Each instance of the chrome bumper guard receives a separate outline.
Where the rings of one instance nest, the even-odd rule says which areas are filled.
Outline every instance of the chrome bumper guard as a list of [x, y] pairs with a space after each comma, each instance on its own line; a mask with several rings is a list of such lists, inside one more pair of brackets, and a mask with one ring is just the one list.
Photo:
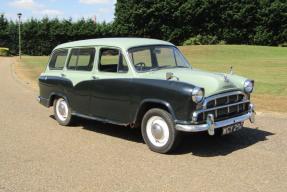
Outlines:
[[220, 128], [223, 127], [237, 123], [242, 122], [248, 119], [249, 119], [251, 123], [254, 123], [255, 121], [255, 108], [253, 104], [249, 104], [249, 106], [248, 113], [240, 116], [228, 119], [222, 121], [214, 122], [214, 117], [212, 114], [208, 114], [206, 122], [206, 124], [192, 125], [191, 123], [190, 125], [176, 124], [176, 129], [180, 131], [189, 132], [193, 132], [208, 131], [209, 136], [210, 135], [214, 135], [214, 132], [216, 128]]

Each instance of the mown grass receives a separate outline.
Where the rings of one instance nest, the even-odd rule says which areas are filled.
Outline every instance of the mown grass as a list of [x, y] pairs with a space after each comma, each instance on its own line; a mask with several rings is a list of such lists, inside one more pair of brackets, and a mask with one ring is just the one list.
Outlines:
[[48, 56], [22, 56], [21, 62], [22, 66], [18, 66], [20, 67], [24, 70], [26, 71], [26, 75], [27, 75], [29, 79], [34, 80], [36, 81], [40, 74], [44, 71], [49, 58]]
[[283, 96], [287, 95], [287, 48], [277, 47], [251, 46], [233, 45], [216, 45], [212, 46], [200, 46], [180, 47], [181, 50], [194, 67], [204, 69], [209, 71], [228, 72], [231, 66], [233, 66], [234, 72], [239, 75], [242, 75], [255, 80], [256, 86], [256, 93], [259, 94], [278, 95]]
[[[185, 46], [179, 47], [194, 68], [200, 68], [208, 71], [223, 72], [228, 72], [231, 66], [233, 66], [233, 70], [235, 74], [241, 75], [255, 80], [255, 98], [260, 110], [287, 112], [287, 48], [279, 47], [250, 46], [240, 45], [203, 45], [201, 46]], [[29, 56], [24, 56], [22, 59], [22, 68], [26, 69], [26, 76], [35, 81], [39, 75], [44, 69], [49, 58], [45, 56], [39, 56], [35, 57]]]

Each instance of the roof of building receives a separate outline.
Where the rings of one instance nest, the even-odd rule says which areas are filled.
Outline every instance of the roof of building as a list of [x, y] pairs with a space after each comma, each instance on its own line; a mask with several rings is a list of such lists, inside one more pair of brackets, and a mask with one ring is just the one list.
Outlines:
[[91, 39], [76, 41], [66, 43], [58, 45], [55, 49], [64, 48], [76, 47], [91, 46], [112, 46], [121, 48], [126, 50], [132, 47], [148, 45], [174, 45], [170, 43], [165, 41], [155, 39], [143, 38], [99, 38], [97, 39]]

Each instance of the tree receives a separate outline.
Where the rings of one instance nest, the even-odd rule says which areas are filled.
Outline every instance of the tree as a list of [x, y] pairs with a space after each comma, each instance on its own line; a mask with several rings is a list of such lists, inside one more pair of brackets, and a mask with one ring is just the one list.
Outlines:
[[1, 36], [0, 41], [0, 47], [4, 47], [8, 44], [9, 36], [8, 30], [9, 24], [7, 20], [2, 13], [1, 15], [0, 13], [0, 38]]
[[134, 36], [158, 38], [170, 41], [176, 44], [180, 44], [185, 40], [198, 35], [215, 37], [228, 43], [235, 44], [248, 44], [277, 45], [286, 42], [287, 19], [286, 0], [193, 0], [146, 0], [142, 1], [136, 0], [118, 0], [116, 5], [115, 20], [115, 28], [117, 32], [123, 36]]

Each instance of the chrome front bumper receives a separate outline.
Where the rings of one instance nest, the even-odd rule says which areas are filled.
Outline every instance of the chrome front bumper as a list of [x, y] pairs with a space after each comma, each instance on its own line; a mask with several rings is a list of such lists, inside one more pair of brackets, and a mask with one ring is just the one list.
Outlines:
[[249, 105], [248, 113], [240, 116], [228, 119], [222, 121], [214, 122], [214, 118], [212, 114], [209, 114], [208, 116], [205, 124], [194, 125], [190, 124], [191, 125], [176, 124], [176, 129], [180, 131], [189, 132], [193, 132], [208, 131], [209, 135], [214, 135], [214, 131], [216, 128], [220, 128], [223, 127], [237, 123], [242, 122], [248, 119], [249, 119], [251, 123], [254, 123], [255, 121], [255, 116], [254, 105], [252, 104]]

